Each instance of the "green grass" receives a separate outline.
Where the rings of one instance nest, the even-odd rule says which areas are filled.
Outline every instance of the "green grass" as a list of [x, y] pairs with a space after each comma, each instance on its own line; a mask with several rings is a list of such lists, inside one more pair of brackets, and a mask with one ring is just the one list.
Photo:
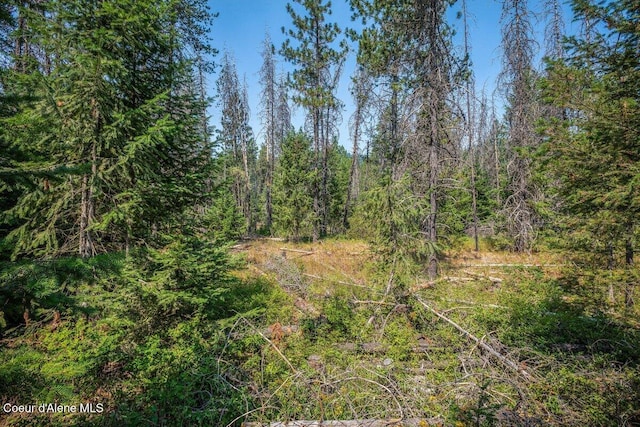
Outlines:
[[[508, 421], [519, 425], [631, 425], [639, 423], [640, 379], [640, 338], [635, 307], [602, 305], [600, 299], [610, 284], [600, 276], [591, 283], [586, 275], [576, 279], [537, 267], [508, 267], [477, 269], [465, 277], [462, 255], [450, 258], [450, 270], [439, 280], [429, 285], [414, 269], [399, 278], [403, 284], [382, 300], [389, 276], [379, 269], [363, 268], [368, 255], [361, 243], [327, 242], [321, 249], [309, 244], [289, 245], [318, 253], [285, 261], [298, 266], [287, 273], [286, 281], [299, 280], [303, 287], [279, 286], [277, 271], [265, 267], [280, 242], [261, 255], [257, 247], [246, 259], [255, 266], [220, 282], [225, 292], [213, 291], [211, 303], [198, 306], [189, 314], [182, 305], [175, 315], [149, 304], [154, 294], [141, 294], [137, 284], [127, 279], [124, 260], [109, 260], [109, 269], [96, 266], [61, 293], [45, 293], [69, 304], [60, 307], [62, 322], [54, 327], [50, 309], [42, 309], [29, 327], [6, 324], [0, 350], [0, 395], [8, 402], [56, 401], [64, 405], [90, 401], [105, 403], [105, 414], [46, 415], [4, 418], [9, 425], [225, 425], [247, 419], [256, 421], [412, 417], [441, 419], [448, 425], [499, 425]], [[532, 374], [536, 379], [529, 382], [480, 348], [471, 340], [424, 308], [417, 299], [425, 300], [443, 314]], [[546, 255], [526, 262], [503, 253], [485, 253], [473, 263], [544, 264]], [[268, 325], [298, 326], [282, 336], [269, 335]], [[615, 292], [623, 293], [622, 284], [616, 284]]]

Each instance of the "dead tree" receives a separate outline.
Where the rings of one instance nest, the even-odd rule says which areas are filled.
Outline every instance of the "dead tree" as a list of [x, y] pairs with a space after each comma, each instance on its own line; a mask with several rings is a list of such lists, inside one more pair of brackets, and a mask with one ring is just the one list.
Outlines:
[[530, 249], [534, 241], [536, 216], [534, 206], [539, 194], [532, 181], [530, 159], [525, 152], [536, 146], [538, 141], [535, 130], [535, 122], [538, 116], [535, 86], [536, 73], [533, 67], [534, 47], [535, 43], [531, 21], [531, 13], [525, 0], [508, 0], [503, 3], [502, 22], [503, 68], [500, 77], [508, 104], [507, 121], [508, 126], [507, 167], [507, 194], [503, 208], [506, 220], [506, 229], [513, 241], [513, 249], [519, 253]]
[[348, 221], [349, 211], [352, 199], [356, 199], [358, 195], [359, 183], [359, 144], [361, 136], [365, 111], [369, 99], [369, 95], [372, 89], [371, 84], [371, 80], [365, 69], [361, 67], [353, 78], [352, 87], [352, 95], [355, 99], [356, 109], [351, 119], [351, 124], [350, 128], [353, 141], [352, 156], [352, 160], [346, 197], [344, 206], [342, 223], [344, 230], [349, 227]]
[[265, 142], [267, 162], [265, 174], [265, 228], [270, 231], [272, 223], [272, 195], [273, 175], [275, 167], [275, 158], [276, 147], [278, 140], [276, 133], [277, 129], [277, 114], [278, 110], [277, 99], [277, 85], [275, 67], [274, 48], [271, 42], [269, 35], [267, 34], [264, 41], [262, 54], [263, 64], [260, 73], [260, 81], [262, 86], [261, 101], [262, 110], [261, 113]]

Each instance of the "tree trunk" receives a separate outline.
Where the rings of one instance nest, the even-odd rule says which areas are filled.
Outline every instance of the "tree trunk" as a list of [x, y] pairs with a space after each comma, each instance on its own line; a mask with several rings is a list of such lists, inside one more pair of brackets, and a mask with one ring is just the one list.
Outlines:
[[323, 139], [322, 170], [322, 185], [321, 189], [322, 199], [321, 208], [322, 212], [320, 233], [321, 237], [325, 237], [328, 232], [328, 226], [330, 199], [328, 190], [329, 178], [329, 166], [328, 164], [330, 152], [330, 106], [326, 106], [325, 116], [323, 122], [323, 128], [324, 132]]
[[248, 152], [246, 131], [242, 130], [241, 141], [242, 146], [241, 151], [244, 177], [243, 200], [243, 208], [247, 226], [247, 232], [251, 233], [253, 230], [253, 224], [251, 202], [251, 184], [248, 160]]
[[349, 209], [352, 196], [355, 192], [355, 190], [358, 186], [357, 177], [358, 179], [358, 143], [360, 127], [361, 113], [361, 108], [360, 101], [357, 101], [355, 116], [354, 131], [352, 155], [352, 160], [344, 208], [343, 213], [343, 219], [342, 223], [345, 230], [349, 227], [348, 221]]
[[[628, 227], [628, 233], [627, 237], [625, 241], [625, 260], [626, 268], [629, 269], [633, 268], [634, 260], [633, 233], [633, 227], [632, 225]], [[625, 303], [626, 307], [634, 307], [634, 300], [633, 296], [634, 286], [633, 280], [628, 277], [625, 292]]]
[[437, 220], [438, 202], [436, 188], [437, 188], [438, 174], [438, 148], [435, 141], [432, 139], [430, 149], [430, 178], [429, 183], [430, 205], [430, 211], [427, 223], [427, 240], [433, 245], [432, 250], [430, 250], [427, 273], [430, 280], [435, 280], [438, 273], [438, 264], [437, 255], [435, 251], [435, 245], [437, 242]]
[[95, 214], [94, 183], [97, 171], [96, 156], [96, 148], [94, 143], [91, 150], [91, 174], [86, 174], [82, 176], [81, 193], [81, 205], [79, 242], [79, 255], [83, 258], [87, 258], [96, 254], [94, 238], [90, 229], [94, 220]]
[[312, 238], [314, 243], [318, 242], [320, 235], [320, 195], [318, 177], [319, 170], [320, 144], [320, 117], [319, 110], [316, 106], [313, 110], [314, 153], [312, 190], [313, 194], [313, 210], [314, 214], [313, 223], [313, 233]]
[[90, 192], [89, 175], [86, 174], [82, 176], [81, 193], [81, 205], [79, 239], [79, 255], [83, 258], [87, 258], [91, 256], [91, 248], [92, 244], [90, 232], [88, 230], [90, 222], [90, 212], [91, 196]]
[[[473, 127], [473, 121], [471, 105], [472, 87], [471, 75], [467, 78], [466, 87], [466, 99], [467, 121], [468, 147], [468, 152], [470, 167], [470, 183], [472, 198], [472, 216], [473, 226], [474, 248], [477, 253], [479, 251], [478, 232], [477, 198], [475, 170], [475, 153], [473, 141], [474, 130]], [[470, 55], [469, 39], [469, 35], [467, 19], [467, 5], [466, 0], [463, 0], [462, 4], [464, 25], [464, 49], [466, 58]]]

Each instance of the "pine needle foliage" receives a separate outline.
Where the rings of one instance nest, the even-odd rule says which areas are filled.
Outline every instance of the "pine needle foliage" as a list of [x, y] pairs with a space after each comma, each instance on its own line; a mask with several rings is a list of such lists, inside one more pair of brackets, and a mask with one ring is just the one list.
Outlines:
[[311, 141], [301, 132], [291, 132], [282, 143], [280, 156], [274, 172], [273, 195], [274, 226], [277, 231], [295, 240], [309, 236], [314, 219], [314, 213], [311, 209], [312, 203], [312, 190], [313, 180], [317, 177], [316, 172], [312, 165]]
[[184, 27], [192, 17], [183, 14], [197, 13], [197, 3], [120, 1], [86, 2], [81, 1], [61, 2], [46, 2], [44, 14], [27, 10], [32, 41], [48, 60], [28, 72], [14, 71], [8, 76], [5, 92], [22, 102], [14, 104], [14, 113], [2, 119], [2, 138], [14, 151], [4, 175], [19, 175], [23, 180], [2, 180], [18, 200], [2, 213], [2, 222], [12, 226], [7, 238], [14, 259], [21, 256], [48, 257], [74, 253], [86, 257], [138, 243], [149, 238], [149, 231], [203, 195], [203, 181], [196, 167], [205, 169], [210, 150], [200, 129], [204, 104], [196, 95], [194, 78], [193, 37], [198, 28], [187, 31]]
[[607, 265], [612, 268], [623, 256], [628, 267], [633, 263], [634, 248], [637, 244], [637, 220], [640, 214], [640, 144], [640, 73], [638, 17], [638, 7], [630, 2], [612, 2], [603, 4], [586, 1], [573, 1], [573, 7], [577, 15], [598, 25], [601, 31], [589, 39], [574, 37], [568, 39], [566, 58], [549, 63], [549, 76], [541, 82], [547, 102], [565, 111], [564, 118], [547, 120], [543, 128], [546, 140], [541, 150], [544, 168], [551, 177], [560, 205], [564, 227], [576, 247], [599, 255], [601, 268]]

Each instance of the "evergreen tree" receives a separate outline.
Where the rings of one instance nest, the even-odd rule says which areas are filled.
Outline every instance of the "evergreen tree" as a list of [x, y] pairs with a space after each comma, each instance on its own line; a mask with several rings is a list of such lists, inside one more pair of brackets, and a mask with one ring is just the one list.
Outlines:
[[584, 37], [573, 37], [568, 40], [566, 57], [549, 63], [548, 77], [542, 81], [546, 100], [554, 106], [568, 111], [565, 118], [549, 118], [545, 130], [545, 141], [541, 150], [545, 160], [545, 172], [552, 181], [560, 200], [565, 228], [574, 242], [585, 242], [590, 252], [596, 251], [607, 255], [598, 257], [610, 267], [616, 264], [617, 255], [622, 250], [625, 265], [632, 266], [634, 259], [634, 249], [637, 242], [637, 225], [640, 214], [640, 87], [640, 33], [637, 24], [640, 19], [640, 13], [635, 3], [630, 1], [614, 2], [602, 4], [589, 1], [573, 1], [573, 8], [578, 18], [592, 23], [601, 30]]
[[47, 12], [29, 14], [30, 43], [37, 46], [45, 61], [27, 72], [17, 69], [7, 79], [6, 93], [15, 97], [30, 91], [31, 98], [17, 106], [13, 114], [3, 119], [3, 137], [17, 150], [10, 164], [11, 171], [26, 178], [13, 188], [19, 195], [16, 203], [4, 211], [2, 217], [4, 224], [14, 224], [7, 238], [14, 249], [14, 255], [48, 256], [74, 252], [83, 258], [114, 249], [128, 248], [133, 243], [152, 240], [154, 233], [180, 217], [180, 212], [192, 207], [205, 194], [204, 175], [210, 152], [201, 132], [201, 117], [205, 106], [194, 90], [193, 56], [206, 54], [206, 42], [198, 38], [202, 30], [193, 21], [196, 16], [206, 16], [199, 2], [175, 2], [117, 1], [90, 2], [78, 1], [42, 3]]
[[224, 172], [229, 182], [238, 207], [245, 218], [247, 231], [253, 231], [255, 224], [254, 211], [256, 207], [253, 182], [255, 178], [255, 166], [257, 151], [249, 123], [249, 110], [246, 86], [241, 84], [237, 74], [235, 64], [230, 54], [226, 52], [223, 57], [222, 68], [217, 84], [219, 103], [221, 110], [221, 128], [218, 135], [218, 144], [222, 149], [222, 153], [225, 158], [224, 167]]
[[313, 166], [313, 154], [311, 150], [309, 139], [301, 132], [292, 132], [285, 139], [281, 147], [281, 153], [275, 170], [273, 191], [274, 227], [281, 233], [295, 240], [308, 235], [313, 224], [312, 197], [311, 189], [316, 178]]
[[359, 178], [360, 150], [359, 146], [363, 131], [366, 112], [370, 102], [372, 87], [372, 80], [370, 75], [364, 67], [359, 67], [357, 73], [352, 79], [352, 85], [351, 92], [356, 104], [356, 109], [351, 119], [350, 126], [353, 141], [351, 157], [351, 164], [342, 217], [342, 226], [345, 231], [349, 226], [349, 218], [353, 202], [358, 198], [360, 185]]
[[344, 147], [338, 144], [337, 140], [334, 140], [330, 148], [328, 163], [328, 168], [330, 172], [328, 184], [329, 205], [328, 212], [328, 231], [334, 234], [344, 231], [343, 222], [343, 216], [345, 212], [347, 190], [349, 183], [351, 160]]
[[272, 222], [272, 193], [273, 177], [276, 155], [280, 142], [277, 138], [276, 132], [277, 124], [277, 86], [276, 65], [274, 55], [274, 48], [268, 33], [264, 40], [262, 53], [263, 63], [260, 71], [260, 75], [262, 88], [262, 95], [261, 99], [262, 109], [261, 116], [263, 121], [265, 140], [264, 144], [265, 152], [264, 194], [265, 202], [265, 229], [270, 230]]
[[[389, 164], [390, 177], [383, 181], [389, 184], [409, 174], [414, 180], [410, 185], [416, 196], [428, 199], [429, 206], [418, 226], [432, 251], [426, 261], [428, 275], [434, 279], [438, 270], [438, 261], [435, 249], [438, 244], [438, 207], [442, 197], [443, 154], [449, 141], [447, 126], [453, 115], [448, 104], [457, 70], [451, 47], [451, 32], [445, 20], [445, 12], [449, 4], [447, 1], [404, 1], [394, 2], [383, 0], [364, 1], [354, 0], [350, 3], [355, 11], [371, 24], [363, 32], [359, 47], [359, 62], [374, 74], [385, 78], [391, 93], [388, 105], [384, 110], [388, 117], [384, 122], [386, 135], [382, 134], [381, 140], [387, 147], [384, 158]], [[406, 89], [405, 100], [408, 112], [400, 121], [400, 89]]]
[[346, 54], [346, 45], [342, 42], [337, 50], [334, 46], [341, 31], [337, 24], [327, 22], [327, 18], [331, 13], [331, 3], [320, 0], [294, 0], [304, 8], [304, 14], [299, 14], [291, 4], [287, 4], [287, 10], [292, 19], [294, 27], [285, 32], [289, 37], [282, 46], [281, 54], [296, 67], [292, 75], [291, 84], [297, 94], [293, 100], [307, 110], [309, 124], [311, 128], [314, 154], [313, 168], [316, 181], [312, 186], [314, 219], [313, 236], [314, 241], [326, 234], [328, 221], [329, 203], [328, 185], [330, 172], [328, 163], [332, 136], [335, 129], [335, 114], [341, 105], [334, 95], [342, 64]]

